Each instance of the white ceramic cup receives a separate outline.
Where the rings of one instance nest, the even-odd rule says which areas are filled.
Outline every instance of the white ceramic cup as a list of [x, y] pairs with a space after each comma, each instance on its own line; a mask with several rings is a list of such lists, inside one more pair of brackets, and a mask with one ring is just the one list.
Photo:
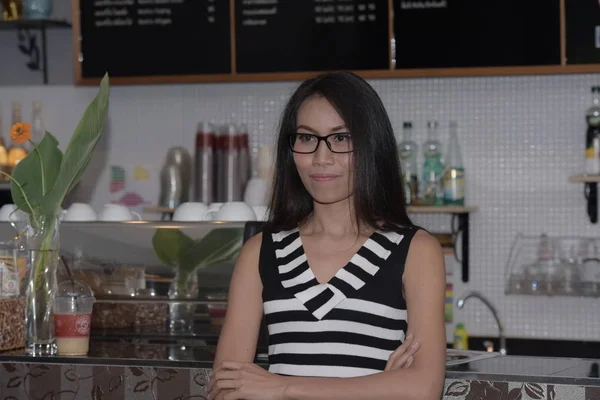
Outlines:
[[105, 204], [103, 209], [100, 213], [99, 218], [102, 221], [122, 221], [141, 220], [141, 216], [137, 213], [132, 211], [127, 207], [123, 205], [117, 204]]
[[268, 213], [269, 211], [267, 206], [252, 206], [252, 208], [256, 215], [256, 220], [259, 221], [263, 221], [261, 222], [267, 221], [269, 216]]
[[244, 202], [251, 206], [264, 206], [267, 202], [267, 196], [269, 192], [269, 188], [265, 180], [258, 178], [252, 178], [247, 184], [244, 193]]
[[73, 222], [76, 221], [80, 222], [85, 221], [95, 221], [99, 218], [91, 205], [84, 203], [73, 203], [66, 211], [64, 214], [64, 221], [69, 221]]
[[0, 208], [0, 221], [4, 221], [8, 222], [11, 214], [15, 211], [17, 210], [17, 206], [14, 204], [6, 204], [1, 207]]
[[224, 203], [218, 202], [214, 202], [216, 203], [211, 203], [208, 207], [208, 209], [205, 215], [205, 220], [213, 220], [217, 219], [217, 215], [220, 209]]
[[221, 206], [215, 217], [216, 220], [225, 221], [256, 221], [256, 215], [252, 207], [247, 204], [243, 202], [227, 202]]
[[200, 202], [186, 202], [178, 206], [173, 215], [172, 221], [202, 221], [206, 219], [206, 215], [209, 209], [204, 203]]

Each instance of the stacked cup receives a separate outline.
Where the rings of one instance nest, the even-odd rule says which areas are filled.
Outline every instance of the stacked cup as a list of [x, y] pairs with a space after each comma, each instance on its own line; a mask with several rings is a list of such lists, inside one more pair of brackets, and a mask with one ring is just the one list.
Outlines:
[[175, 211], [173, 217], [173, 221], [178, 221], [182, 222], [187, 221], [209, 221], [213, 220], [220, 221], [248, 221], [263, 220], [266, 212], [262, 207], [252, 207], [244, 202], [212, 203], [208, 206], [200, 202], [188, 202], [180, 205]]

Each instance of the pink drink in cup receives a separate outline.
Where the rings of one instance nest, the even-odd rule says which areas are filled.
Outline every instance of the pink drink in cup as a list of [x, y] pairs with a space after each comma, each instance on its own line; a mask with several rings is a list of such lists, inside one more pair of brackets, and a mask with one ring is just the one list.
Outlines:
[[92, 311], [95, 299], [89, 286], [83, 282], [79, 281], [72, 282], [69, 280], [60, 283], [54, 300], [54, 319], [57, 350], [58, 355], [64, 355], [79, 356], [88, 354]]

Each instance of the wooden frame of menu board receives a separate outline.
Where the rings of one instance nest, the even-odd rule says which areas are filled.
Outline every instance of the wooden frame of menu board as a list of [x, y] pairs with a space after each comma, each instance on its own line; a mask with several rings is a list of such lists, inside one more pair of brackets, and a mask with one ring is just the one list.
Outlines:
[[[411, 68], [394, 69], [392, 55], [392, 39], [394, 35], [394, 0], [387, 0], [388, 32], [388, 64], [386, 69], [366, 69], [353, 71], [365, 78], [407, 78], [430, 77], [458, 77], [512, 75], [535, 75], [577, 73], [593, 73], [600, 72], [600, 64], [590, 64], [568, 65], [566, 60], [567, 32], [565, 2], [571, 0], [559, 0], [560, 10], [560, 19], [559, 23], [560, 39], [557, 45], [560, 49], [559, 58], [555, 64], [550, 65], [459, 67]], [[238, 51], [236, 40], [235, 0], [229, 0], [229, 39], [230, 63], [228, 73], [208, 73], [202, 74], [190, 73], [163, 75], [139, 76], [111, 76], [111, 84], [118, 85], [152, 84], [171, 83], [234, 82], [283, 81], [292, 81], [303, 80], [324, 71], [239, 73], [236, 68]], [[80, 60], [82, 51], [81, 34], [80, 0], [72, 0], [73, 24], [73, 59], [76, 85], [97, 85], [102, 77], [84, 77]]]

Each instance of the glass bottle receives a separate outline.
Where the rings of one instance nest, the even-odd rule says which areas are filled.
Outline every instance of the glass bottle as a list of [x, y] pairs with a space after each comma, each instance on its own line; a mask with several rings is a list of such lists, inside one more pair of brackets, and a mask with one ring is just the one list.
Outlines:
[[424, 161], [422, 186], [424, 186], [423, 191], [423, 204], [434, 205], [439, 205], [443, 204], [443, 193], [441, 189], [441, 180], [444, 169], [442, 155], [441, 144], [438, 139], [438, 121], [429, 121], [427, 124], [427, 140], [423, 146]]
[[449, 128], [449, 143], [446, 158], [445, 168], [443, 183], [443, 197], [445, 205], [464, 206], [465, 194], [465, 172], [457, 134], [458, 127], [456, 121], [451, 121]]
[[417, 163], [418, 147], [417, 143], [412, 140], [412, 123], [408, 121], [403, 123], [403, 136], [401, 141], [398, 146], [398, 152], [402, 170], [405, 189], [405, 197], [407, 205], [415, 203], [418, 197], [418, 176]]
[[33, 101], [32, 106], [32, 118], [31, 122], [32, 130], [32, 134], [31, 139], [36, 145], [40, 143], [43, 138], [45, 132], [43, 124], [42, 116], [41, 101]]
[[[0, 170], [7, 173], [11, 172], [7, 169], [8, 159], [8, 154], [6, 146], [4, 139], [4, 132], [3, 109], [0, 103]], [[4, 175], [0, 175], [0, 181], [6, 181], [9, 179]]]
[[587, 125], [585, 159], [585, 173], [589, 175], [600, 175], [600, 87], [595, 86], [591, 88], [592, 100], [592, 105], [586, 112], [586, 121]]

